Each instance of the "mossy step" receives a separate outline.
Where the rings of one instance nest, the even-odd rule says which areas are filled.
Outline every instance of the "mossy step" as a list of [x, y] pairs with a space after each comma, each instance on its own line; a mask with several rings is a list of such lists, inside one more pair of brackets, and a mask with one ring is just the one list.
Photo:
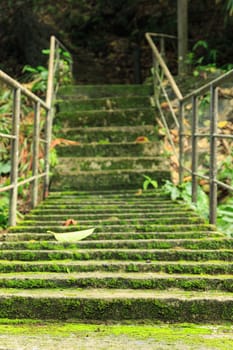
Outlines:
[[51, 185], [51, 189], [74, 189], [87, 189], [85, 188], [93, 189], [97, 188], [102, 189], [126, 189], [131, 188], [136, 190], [141, 187], [144, 180], [145, 180], [144, 175], [148, 176], [154, 179], [160, 184], [165, 180], [170, 180], [170, 172], [167, 168], [158, 170], [150, 169], [139, 170], [135, 169], [110, 170], [100, 171], [83, 171], [73, 175], [69, 175], [68, 172], [59, 173], [53, 175]]
[[[174, 233], [170, 232], [146, 232], [148, 233], [142, 232], [118, 232], [94, 233], [88, 237], [88, 240], [109, 239], [109, 238], [121, 240], [122, 239], [151, 239], [155, 238], [162, 239], [169, 239], [190, 238], [188, 239], [197, 238], [206, 238], [210, 237], [215, 238], [225, 237], [224, 233], [216, 232], [210, 232], [206, 231], [202, 232], [175, 232]], [[0, 237], [0, 241], [7, 241], [11, 242], [18, 241], [49, 241], [54, 240], [53, 234], [28, 232], [29, 233], [14, 233], [2, 234]]]
[[[87, 191], [54, 191], [50, 192], [49, 197], [45, 200], [49, 200], [51, 198], [61, 198], [59, 199], [66, 198], [74, 198], [72, 199], [81, 198], [85, 199], [88, 198], [97, 199], [100, 197], [108, 199], [115, 199], [113, 200], [120, 199], [126, 199], [124, 200], [130, 199], [135, 197], [135, 191], [131, 189], [126, 190], [128, 191], [122, 190], [115, 190], [113, 189], [104, 191], [95, 189], [96, 190], [91, 191], [85, 190]], [[156, 199], [161, 198], [162, 201], [165, 197], [168, 198], [168, 194], [161, 188], [157, 188], [155, 191], [155, 189], [143, 191], [141, 191], [140, 196], [141, 197], [145, 197], [151, 199]], [[170, 200], [170, 202], [174, 202], [185, 203], [182, 201], [172, 201]]]
[[[201, 218], [193, 211], [183, 210], [172, 212], [173, 211], [161, 212], [155, 212], [149, 211], [141, 212], [124, 212], [124, 210], [118, 211], [119, 212], [114, 212], [115, 216], [114, 217], [112, 212], [108, 213], [104, 212], [98, 213], [94, 212], [82, 213], [77, 212], [72, 215], [72, 219], [77, 220], [107, 220], [114, 221], [124, 219], [136, 219], [140, 218], [147, 219], [162, 219], [167, 218], [172, 219], [178, 216], [181, 218]], [[51, 214], [43, 213], [39, 214], [31, 213], [24, 216], [24, 222], [31, 221], [47, 221], [47, 222], [56, 220], [59, 222], [67, 219], [67, 213], [63, 214], [60, 212]]]
[[198, 261], [155, 261], [140, 262], [136, 261], [122, 261], [106, 260], [102, 261], [96, 260], [74, 261], [70, 260], [58, 261], [12, 261], [0, 260], [0, 273], [8, 273], [12, 272], [16, 274], [18, 272], [61, 272], [65, 273], [78, 272], [94, 272], [98, 271], [111, 272], [152, 272], [172, 274], [187, 274], [200, 275], [207, 274], [211, 275], [222, 274], [232, 274], [233, 268], [233, 262], [225, 261], [217, 261], [209, 260], [200, 262]]
[[155, 124], [155, 114], [154, 109], [150, 108], [132, 108], [128, 109], [121, 109], [94, 111], [77, 111], [69, 112], [65, 111], [56, 113], [54, 124], [62, 124], [64, 128], [71, 127], [85, 127], [92, 126], [90, 127], [123, 126], [129, 126]]
[[37, 215], [42, 216], [65, 215], [82, 214], [86, 215], [91, 214], [95, 215], [95, 214], [99, 215], [103, 214], [107, 215], [111, 215], [121, 213], [125, 213], [126, 208], [128, 212], [133, 215], [134, 214], [136, 215], [142, 212], [146, 214], [151, 212], [154, 208], [156, 215], [165, 215], [166, 213], [177, 214], [184, 211], [187, 213], [193, 212], [192, 208], [186, 207], [168, 207], [160, 208], [156, 209], [152, 204], [151, 207], [145, 206], [134, 208], [136, 207], [130, 206], [124, 206], [123, 208], [119, 206], [113, 206], [109, 208], [107, 205], [100, 206], [96, 207], [91, 206], [86, 206], [86, 208], [80, 207], [80, 205], [75, 208], [62, 208], [62, 205], [57, 207], [54, 206], [53, 208], [47, 207], [41, 207], [37, 209], [32, 210], [26, 217], [32, 217]]
[[78, 290], [76, 288], [68, 290], [34, 289], [27, 290], [17, 289], [7, 289], [1, 290], [0, 297], [0, 318], [54, 319], [59, 320], [106, 320], [145, 320], [171, 322], [198, 322], [232, 321], [233, 317], [233, 298], [232, 293], [221, 291], [208, 291], [202, 292], [198, 291], [194, 292], [179, 290], [160, 291], [152, 290], [137, 290], [127, 289], [123, 290], [113, 289], [109, 290], [103, 289], [90, 289]]
[[156, 202], [160, 202], [162, 206], [163, 203], [168, 204], [178, 204], [176, 203], [184, 204], [184, 201], [171, 201], [169, 195], [164, 191], [159, 189], [153, 190], [142, 191], [142, 188], [139, 192], [129, 188], [127, 191], [123, 190], [113, 190], [115, 189], [107, 190], [98, 190], [100, 191], [93, 190], [93, 193], [89, 191], [87, 192], [83, 191], [71, 190], [64, 191], [64, 193], [61, 191], [53, 191], [55, 190], [49, 192], [49, 197], [46, 198], [46, 203], [55, 200], [59, 202], [69, 200], [72, 204], [72, 202], [83, 201], [84, 204], [91, 201], [99, 204], [99, 200], [101, 199], [101, 203], [105, 201], [105, 203], [114, 201], [114, 203], [118, 202], [123, 203], [134, 203], [134, 200], [140, 202], [142, 198], [147, 200], [148, 204]]
[[233, 249], [233, 239], [223, 238], [186, 239], [188, 238], [182, 239], [142, 239], [126, 240], [128, 239], [115, 240], [110, 238], [109, 240], [84, 240], [76, 243], [49, 241], [30, 242], [26, 241], [14, 242], [0, 242], [0, 248], [3, 250], [57, 250], [70, 249], [68, 250], [84, 249], [146, 249], [184, 249], [196, 250], [203, 249], [207, 250], [220, 249]]
[[168, 166], [168, 163], [166, 159], [161, 157], [154, 156], [152, 157], [91, 157], [59, 157], [59, 163], [56, 167], [56, 172], [62, 173], [66, 172], [71, 175], [76, 174], [81, 171], [112, 170], [131, 169], [135, 169], [139, 170], [148, 169], [156, 170], [161, 167], [160, 165], [163, 160], [163, 167]]
[[121, 143], [117, 143], [101, 144], [92, 142], [94, 143], [83, 144], [77, 145], [69, 145], [61, 146], [57, 147], [57, 152], [58, 156], [63, 157], [73, 157], [71, 156], [80, 157], [95, 157], [93, 156], [100, 157], [124, 157], [124, 156], [128, 157], [130, 156], [135, 157], [135, 153], [139, 156], [147, 156], [151, 157], [153, 156], [157, 157], [160, 153], [160, 146], [157, 142], [139, 143], [133, 142]]
[[[92, 207], [96, 209], [101, 208], [105, 208], [109, 207], [113, 209], [123, 207], [131, 209], [136, 206], [139, 206], [139, 208], [147, 208], [149, 209], [153, 207], [158, 211], [160, 207], [163, 210], [174, 208], [186, 208], [189, 206], [185, 204], [176, 203], [166, 199], [163, 200], [159, 199], [155, 199], [149, 200], [147, 204], [145, 203], [146, 199], [143, 197], [139, 197], [138, 200], [136, 195], [134, 201], [133, 197], [131, 200], [126, 200], [122, 199], [117, 201], [113, 199], [106, 200], [104, 197], [99, 196], [99, 198], [95, 200], [90, 199], [92, 198], [83, 199], [79, 198], [75, 199], [70, 198], [64, 199], [58, 197], [56, 198], [48, 199], [40, 203], [37, 208], [56, 208], [66, 209], [64, 208], [73, 209], [78, 208], [85, 209], [89, 209]], [[135, 193], [141, 189], [134, 189]]]
[[[203, 219], [199, 217], [191, 217], [183, 215], [179, 217], [178, 216], [172, 217], [148, 218], [142, 218], [138, 217], [128, 218], [124, 218], [118, 219], [120, 218], [114, 216], [104, 219], [98, 218], [100, 219], [89, 219], [85, 220], [79, 219], [78, 225], [84, 226], [95, 227], [99, 225], [105, 226], [106, 225], [114, 224], [118, 223], [118, 225], [149, 225], [151, 224], [156, 225], [175, 224], [173, 225], [182, 224], [200, 224], [205, 223]], [[64, 221], [54, 220], [45, 221], [35, 220], [25, 220], [21, 223], [19, 223], [18, 227], [22, 226], [21, 225], [29, 227], [34, 226], [42, 227], [46, 227], [50, 226], [53, 227], [58, 225], [64, 227], [65, 223]], [[73, 226], [73, 230], [76, 231], [80, 226]]]
[[181, 205], [174, 203], [163, 203], [160, 201], [155, 201], [148, 203], [150, 204], [145, 204], [143, 199], [140, 201], [132, 201], [127, 203], [123, 202], [119, 202], [109, 200], [109, 202], [100, 198], [98, 204], [94, 201], [87, 200], [86, 202], [76, 201], [77, 202], [67, 200], [67, 202], [58, 200], [56, 204], [56, 200], [51, 201], [47, 201], [40, 204], [34, 209], [31, 211], [34, 213], [40, 212], [44, 210], [45, 212], [48, 211], [55, 212], [59, 211], [76, 212], [89, 212], [93, 207], [93, 211], [98, 212], [104, 211], [108, 212], [108, 210], [112, 212], [119, 210], [129, 210], [127, 211], [136, 210], [147, 210], [151, 210], [152, 207], [154, 210], [159, 212], [174, 211], [187, 210], [191, 208], [186, 205]]
[[217, 291], [219, 290], [231, 292], [233, 291], [233, 275], [219, 275], [215, 276], [203, 275], [199, 276], [185, 275], [175, 275], [160, 273], [161, 274], [151, 272], [147, 273], [122, 273], [98, 272], [71, 273], [37, 273], [33, 272], [29, 273], [10, 273], [0, 274], [0, 288], [36, 289], [37, 288], [103, 288], [118, 289], [149, 289], [168, 290], [174, 288], [193, 291], [198, 290], [205, 290], [203, 291], [213, 290]]
[[78, 111], [99, 110], [107, 110], [111, 111], [116, 109], [139, 108], [146, 108], [151, 107], [150, 96], [121, 96], [119, 97], [108, 97], [84, 99], [71, 99], [73, 100], [62, 99], [57, 101], [58, 108], [60, 112], [74, 112]]
[[119, 249], [105, 249], [76, 249], [70, 250], [66, 249], [52, 250], [0, 250], [0, 260], [17, 260], [26, 261], [49, 260], [62, 260], [66, 259], [79, 260], [110, 260], [108, 259], [121, 260], [146, 261], [180, 261], [178, 260], [197, 261], [219, 260], [228, 261], [233, 261], [233, 249], [227, 249], [212, 250], [202, 249], [197, 250], [178, 248], [180, 249]]
[[122, 142], [133, 142], [137, 141], [139, 137], [143, 137], [148, 139], [150, 141], [154, 141], [160, 138], [157, 131], [157, 127], [153, 125], [149, 125], [123, 126], [112, 126], [104, 127], [106, 126], [98, 127], [93, 127], [89, 126], [85, 128], [83, 127], [69, 127], [63, 128], [55, 135], [58, 137], [62, 137], [68, 139], [77, 141], [83, 143], [97, 142], [99, 143]]
[[72, 98], [83, 99], [90, 98], [118, 96], [132, 96], [136, 95], [141, 96], [150, 96], [153, 92], [152, 85], [148, 84], [136, 84], [138, 85], [132, 84], [129, 85], [125, 84], [118, 84], [114, 85], [74, 85], [64, 86], [60, 87], [58, 93], [58, 97], [69, 98], [74, 99]]
[[[207, 224], [172, 224], [159, 225], [155, 224], [137, 225], [120, 225], [113, 222], [112, 224], [100, 225], [96, 225], [95, 232], [111, 232], [115, 230], [115, 232], [133, 232], [131, 231], [140, 232], [170, 232], [185, 231], [189, 232], [210, 231], [215, 231], [215, 227], [211, 225]], [[91, 226], [84, 225], [68, 226], [43, 226], [39, 225], [33, 226], [27, 226], [22, 223], [21, 225], [11, 227], [7, 230], [10, 232], [26, 233], [29, 232], [43, 233], [47, 233], [47, 231], [64, 232], [69, 232], [91, 228]]]

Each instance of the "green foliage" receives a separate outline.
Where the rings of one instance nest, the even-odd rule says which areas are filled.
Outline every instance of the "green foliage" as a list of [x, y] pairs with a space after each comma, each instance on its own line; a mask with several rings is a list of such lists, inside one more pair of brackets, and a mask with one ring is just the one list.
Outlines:
[[2, 175], [6, 175], [10, 173], [11, 167], [10, 161], [4, 162], [0, 161], [0, 176]]
[[151, 187], [155, 189], [158, 188], [158, 183], [157, 181], [150, 178], [149, 176], [143, 175], [143, 176], [145, 179], [143, 183], [143, 190], [147, 190], [149, 188], [147, 187]]
[[181, 199], [188, 203], [191, 206], [204, 218], [208, 218], [209, 205], [209, 201], [208, 197], [201, 187], [199, 186], [198, 185], [197, 194], [197, 203], [193, 203], [192, 200], [192, 186], [191, 182], [185, 182], [179, 185], [175, 185], [167, 179], [166, 181], [162, 188], [164, 189], [166, 193], [170, 195], [172, 200]]
[[219, 167], [219, 171], [218, 180], [219, 180], [223, 182], [229, 184], [227, 185], [233, 186], [233, 150], [232, 153], [225, 158], [222, 162], [219, 162], [218, 169]]
[[33, 83], [31, 88], [32, 92], [36, 93], [41, 92], [45, 92], [47, 87], [48, 71], [48, 69], [42, 66], [38, 66], [34, 68], [29, 65], [25, 65], [23, 69], [23, 73], [30, 73], [30, 80], [33, 80]]
[[210, 49], [208, 44], [207, 41], [203, 40], [199, 40], [193, 47], [191, 52], [189, 52], [187, 56], [186, 63], [192, 66], [193, 68], [193, 75], [197, 77], [204, 73], [208, 74], [216, 72], [217, 68], [216, 62], [217, 60], [218, 51], [215, 49]]
[[[29, 65], [25, 65], [23, 69], [23, 73], [28, 73], [27, 79], [33, 82], [32, 83], [31, 89], [33, 93], [39, 94], [43, 94], [46, 92], [47, 88], [48, 75], [48, 71], [47, 67], [41, 66], [33, 67]], [[70, 84], [72, 80], [71, 68], [72, 64], [72, 58], [69, 52], [59, 49], [58, 52], [59, 57], [58, 62], [54, 62], [57, 67], [56, 71], [54, 73], [54, 80], [55, 85], [57, 84], [61, 85]], [[45, 49], [41, 51], [45, 55], [49, 55], [51, 50]]]
[[9, 200], [8, 196], [9, 197], [8, 193], [1, 193], [0, 204], [0, 230], [6, 228], [8, 221], [8, 214]]
[[233, 198], [229, 198], [224, 204], [220, 204], [218, 207], [218, 211], [217, 224], [218, 228], [222, 231], [229, 235], [233, 236]]

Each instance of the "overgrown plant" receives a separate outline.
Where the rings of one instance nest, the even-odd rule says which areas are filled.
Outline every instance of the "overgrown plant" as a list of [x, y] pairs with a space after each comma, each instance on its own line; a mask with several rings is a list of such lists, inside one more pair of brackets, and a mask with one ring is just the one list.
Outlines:
[[146, 191], [149, 187], [154, 189], [158, 188], [158, 182], [155, 180], [154, 180], [148, 176], [147, 175], [143, 175], [143, 176], [145, 179], [143, 183], [143, 190], [145, 190]]
[[0, 230], [6, 228], [8, 221], [8, 213], [9, 201], [8, 194], [6, 193], [1, 193], [0, 206]]
[[218, 213], [217, 220], [217, 225], [219, 229], [228, 235], [233, 237], [233, 198], [228, 198], [225, 203], [219, 205], [218, 208], [217, 215]]
[[[37, 94], [42, 95], [46, 92], [47, 86], [48, 75], [48, 71], [47, 67], [41, 66], [33, 67], [29, 65], [25, 65], [23, 69], [23, 73], [28, 73], [26, 78], [30, 81], [28, 88], [33, 92]], [[71, 70], [72, 60], [71, 55], [66, 51], [59, 49], [58, 52], [59, 57], [57, 64], [58, 68], [55, 74], [55, 82], [54, 80], [55, 85], [59, 84], [60, 85], [70, 84], [72, 80]], [[50, 55], [50, 50], [45, 49], [41, 51], [45, 55]]]
[[208, 217], [208, 204], [209, 202], [207, 194], [204, 192], [201, 186], [198, 186], [197, 195], [197, 203], [193, 203], [192, 200], [192, 186], [191, 182], [185, 182], [179, 185], [174, 185], [171, 181], [167, 180], [166, 181], [162, 188], [166, 193], [170, 195], [171, 199], [174, 200], [180, 199], [185, 201], [186, 202], [198, 212], [203, 218], [207, 219]]

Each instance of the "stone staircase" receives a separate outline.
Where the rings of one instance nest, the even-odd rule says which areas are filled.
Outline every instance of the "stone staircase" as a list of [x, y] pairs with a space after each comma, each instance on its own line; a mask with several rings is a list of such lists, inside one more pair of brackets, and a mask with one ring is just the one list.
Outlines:
[[[60, 101], [55, 123], [61, 126], [58, 137], [80, 142], [60, 145], [58, 152], [60, 161], [53, 179], [49, 197], [35, 209], [16, 227], [10, 228], [8, 234], [1, 237], [0, 264], [0, 318], [18, 318], [95, 321], [120, 321], [124, 320], [178, 322], [206, 322], [233, 321], [233, 240], [216, 231], [215, 227], [207, 224], [184, 203], [171, 200], [161, 189], [141, 191], [144, 174], [160, 182], [169, 176], [166, 161], [161, 154], [161, 148], [154, 124], [154, 113], [149, 104], [149, 87], [145, 86], [101, 86], [88, 87], [70, 87], [60, 91]], [[94, 234], [77, 243], [57, 242], [51, 232], [69, 232], [95, 227]], [[141, 137], [147, 137], [149, 142], [137, 142]], [[74, 225], [66, 225], [70, 218]]]
[[141, 188], [144, 179], [143, 174], [160, 181], [170, 178], [168, 162], [162, 154], [162, 150], [155, 124], [155, 111], [150, 105], [151, 85], [118, 85], [104, 86], [74, 86], [61, 88], [59, 95], [60, 101], [58, 106], [59, 110], [56, 117], [55, 123], [60, 125], [61, 129], [57, 136], [77, 141], [78, 145], [64, 145], [58, 148], [58, 153], [60, 160], [52, 181], [52, 189], [59, 190], [72, 189], [83, 190], [135, 188]]

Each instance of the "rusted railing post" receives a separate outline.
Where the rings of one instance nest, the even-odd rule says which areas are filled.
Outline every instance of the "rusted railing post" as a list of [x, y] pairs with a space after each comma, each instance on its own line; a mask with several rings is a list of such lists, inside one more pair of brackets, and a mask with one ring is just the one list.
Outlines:
[[41, 107], [39, 102], [35, 102], [34, 115], [34, 123], [33, 144], [33, 156], [32, 171], [32, 175], [36, 178], [33, 180], [32, 189], [32, 206], [33, 208], [37, 205], [38, 201], [38, 182], [39, 184], [38, 177], [38, 173], [39, 153], [39, 149], [40, 129], [40, 107]]
[[45, 133], [45, 141], [46, 139], [45, 146], [45, 166], [44, 170], [46, 174], [44, 180], [44, 185], [43, 194], [44, 198], [47, 197], [49, 189], [49, 173], [50, 171], [49, 156], [51, 140], [51, 134], [53, 114], [53, 107], [52, 102], [53, 104], [54, 90], [54, 59], [56, 52], [56, 38], [53, 36], [51, 36], [50, 41], [50, 51], [49, 62], [47, 87], [46, 104], [48, 105], [49, 109], [46, 114]]
[[184, 167], [184, 147], [183, 143], [184, 133], [184, 103], [181, 101], [180, 100], [179, 107], [179, 183], [180, 185], [183, 181], [184, 173], [183, 165]]
[[216, 224], [217, 208], [217, 185], [216, 181], [217, 171], [217, 126], [218, 104], [218, 89], [212, 85], [210, 87], [210, 95], [211, 97], [210, 102], [210, 123], [211, 121], [210, 128], [210, 172], [209, 176], [210, 180], [210, 207], [209, 220], [211, 224]]
[[198, 129], [198, 122], [197, 103], [197, 96], [194, 95], [192, 98], [192, 106], [193, 112], [192, 117], [193, 115], [192, 122], [192, 202], [196, 203], [197, 201], [197, 184], [198, 186], [197, 179], [198, 159], [198, 139], [197, 134], [196, 136]]
[[21, 92], [20, 88], [14, 88], [13, 97], [13, 105], [12, 128], [12, 133], [13, 137], [11, 141], [11, 172], [10, 181], [14, 186], [10, 189], [9, 208], [9, 225], [11, 226], [16, 225], [17, 209], [18, 185], [18, 174], [19, 152], [19, 138], [20, 120], [21, 98]]

